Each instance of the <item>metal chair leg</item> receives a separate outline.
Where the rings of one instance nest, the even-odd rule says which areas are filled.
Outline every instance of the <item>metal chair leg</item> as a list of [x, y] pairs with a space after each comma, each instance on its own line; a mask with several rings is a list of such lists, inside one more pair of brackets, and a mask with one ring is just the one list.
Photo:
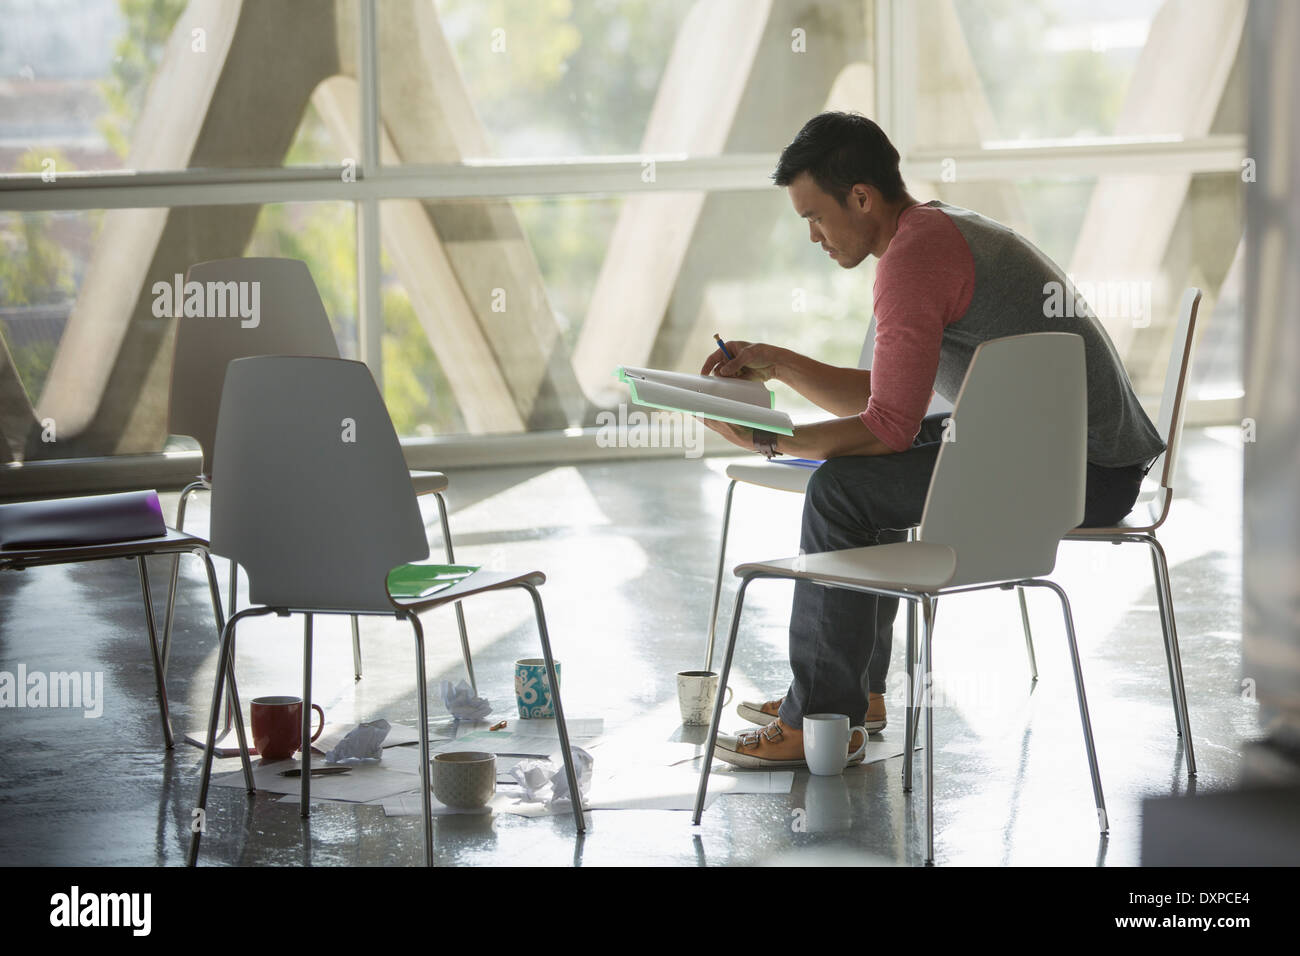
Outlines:
[[[462, 603], [458, 600], [454, 605], [463, 657], [473, 694], [477, 695], [477, 686], [470, 651]], [[434, 493], [438, 506], [446, 556], [448, 564], [455, 564], [455, 560], [445, 501], [441, 493]]]
[[571, 805], [578, 834], [586, 832], [579, 782], [572, 756], [570, 741], [563, 713], [558, 675], [555, 669], [541, 598], [535, 586], [524, 584], [524, 588], [528, 591], [533, 601], [552, 700], [571, 799]]
[[351, 624], [354, 664], [354, 679], [358, 681], [362, 678], [362, 665], [359, 626], [359, 615], [351, 615]]
[[[907, 740], [907, 753], [914, 754], [916, 747], [916, 736], [919, 731], [921, 719], [922, 697], [917, 673], [922, 663], [921, 656], [922, 646], [917, 633], [917, 624], [918, 616], [917, 607], [924, 598], [918, 597], [915, 603], [909, 600], [909, 610], [913, 616], [909, 622], [912, 632], [912, 655], [911, 688], [909, 700], [910, 731]], [[937, 614], [937, 598], [930, 601], [930, 625], [932, 632]], [[905, 790], [911, 792], [911, 768], [909, 767]]]
[[921, 690], [924, 695], [925, 721], [926, 732], [925, 751], [926, 864], [934, 864], [934, 806], [933, 787], [934, 725], [932, 652], [934, 613], [934, 599], [924, 596], [920, 603], [921, 616], [920, 635], [922, 662]]
[[1024, 588], [1018, 585], [1015, 590], [1018, 596], [1026, 647], [1031, 673], [1031, 681], [1036, 682], [1039, 678], [1034, 647]]
[[[199, 818], [199, 825], [192, 828], [192, 833], [188, 861], [188, 866], [196, 866], [208, 796], [217, 735], [217, 726], [227, 672], [233, 648], [232, 640], [238, 617], [264, 614], [272, 612], [270, 608], [251, 608], [231, 618], [223, 629], [218, 656], [218, 668], [213, 691], [197, 807]], [[245, 769], [250, 794], [252, 790], [251, 774], [246, 764]], [[243, 744], [242, 719], [236, 723], [241, 730], [240, 737]]]
[[[713, 715], [711, 719], [694, 810], [693, 821], [696, 826], [700, 824], [708, 787], [708, 781], [722, 715], [724, 708], [725, 693], [717, 693]], [[729, 635], [719, 680], [719, 688], [726, 687], [733, 658], [745, 592], [754, 576], [748, 575], [742, 578], [737, 592], [735, 605], [729, 631]]]
[[731, 480], [725, 498], [717, 568], [712, 599], [709, 623], [705, 666], [704, 670], [712, 670], [715, 643], [716, 627], [729, 527], [729, 522], [734, 490], [738, 481]]
[[1094, 794], [1099, 829], [1102, 834], [1108, 833], [1109, 825], [1102, 790], [1094, 740], [1091, 726], [1070, 603], [1064, 590], [1054, 582], [1043, 578], [1024, 583], [1050, 588], [1057, 594], [1062, 607], [1075, 682], [1079, 709]]
[[1166, 661], [1169, 686], [1175, 720], [1175, 729], [1178, 737], [1183, 737], [1181, 709], [1173, 658], [1169, 638], [1169, 610], [1166, 605], [1164, 583], [1160, 568], [1160, 562], [1153, 548], [1151, 554], [1154, 587], [1162, 631], [1162, 643]]
[[1153, 570], [1162, 621], [1165, 649], [1177, 722], [1187, 758], [1188, 776], [1197, 775], [1184, 678], [1172, 601], [1172, 595], [1165, 552], [1157, 540], [1152, 536], [1147, 539], [1151, 550]]
[[412, 624], [415, 640], [420, 741], [420, 754], [421, 804], [426, 866], [433, 866], [433, 850], [429, 739], [427, 689], [423, 628], [416, 614], [409, 614], [408, 618]]
[[311, 731], [313, 615], [308, 612], [305, 616], [304, 629], [303, 689], [301, 749], [302, 758], [301, 762], [300, 815], [304, 818], [310, 816], [311, 747], [310, 745]]
[[[227, 598], [227, 619], [235, 624], [239, 616], [237, 612], [238, 584], [238, 564], [232, 560], [229, 564], [229, 588]], [[233, 715], [231, 703], [228, 699], [222, 730], [222, 736], [228, 733], [232, 725]], [[232, 632], [232, 660], [233, 658], [236, 637]]]
[[[180, 554], [171, 556], [168, 594], [162, 638], [162, 673], [166, 674], [170, 656], [171, 636], [173, 628], [176, 594], [178, 584], [179, 562]], [[183, 530], [187, 503], [189, 495], [208, 486], [202, 480], [189, 483], [181, 492], [178, 507], [176, 529]]]
[[906, 670], [905, 737], [904, 757], [902, 770], [903, 792], [910, 792], [912, 788], [912, 775], [915, 735], [916, 711], [914, 707], [916, 692], [917, 618], [915, 601], [907, 600]]
[[[247, 789], [251, 794], [255, 790], [247, 738], [243, 721], [235, 673], [234, 646], [232, 639], [226, 681], [230, 697], [230, 706], [229, 711], [233, 711], [236, 732], [240, 750], [241, 763], [245, 778]], [[204, 561], [219, 641], [225, 630], [225, 619], [222, 612], [220, 596], [215, 569], [209, 552], [198, 549], [195, 553]]]
[[172, 750], [174, 746], [174, 738], [169, 718], [169, 708], [161, 655], [155, 623], [153, 605], [145, 556], [139, 555], [136, 559], [144, 606], [150, 649], [155, 677], [156, 688], [166, 750]]

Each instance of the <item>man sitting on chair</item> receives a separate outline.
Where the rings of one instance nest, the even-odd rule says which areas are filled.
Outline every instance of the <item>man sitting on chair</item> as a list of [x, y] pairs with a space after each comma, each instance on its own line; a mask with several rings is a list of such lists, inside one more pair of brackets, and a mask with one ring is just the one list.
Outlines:
[[[1087, 304], [1076, 295], [1063, 270], [1026, 239], [990, 218], [938, 201], [921, 204], [908, 193], [899, 171], [899, 154], [876, 123], [860, 115], [828, 111], [811, 119], [783, 151], [773, 178], [809, 225], [809, 236], [844, 270], [856, 267], [872, 254], [877, 260], [873, 299], [877, 331], [871, 370], [835, 367], [775, 345], [734, 341], [709, 356], [701, 373], [784, 382], [835, 418], [795, 428], [793, 438], [710, 420], [703, 422], [743, 449], [825, 460], [808, 483], [802, 521], [801, 552], [816, 553], [901, 541], [919, 521], [945, 428], [943, 415], [925, 417], [934, 391], [953, 402], [977, 345], [991, 339], [1037, 331], [1080, 334], [1085, 343], [1088, 416], [1085, 526], [1112, 526], [1132, 509], [1146, 471], [1165, 446], [1137, 399], [1113, 344]], [[763, 728], [735, 737], [719, 735], [717, 757], [742, 767], [794, 766], [803, 762], [802, 719], [806, 713], [829, 712], [864, 718], [869, 733], [886, 727], [884, 697], [898, 600], [796, 581], [789, 634], [792, 682], [782, 700], [740, 704], [739, 715]], [[1073, 297], [1072, 308], [1059, 308], [1062, 295]]]

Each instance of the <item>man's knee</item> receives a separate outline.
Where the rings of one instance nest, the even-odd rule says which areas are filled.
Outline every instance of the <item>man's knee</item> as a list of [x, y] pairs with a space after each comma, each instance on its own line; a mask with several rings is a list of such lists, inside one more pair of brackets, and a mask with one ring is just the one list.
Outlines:
[[[934, 460], [933, 449], [917, 450], [890, 456], [853, 456], [829, 459], [811, 475], [806, 491], [804, 526], [847, 526], [871, 539], [863, 543], [875, 543], [877, 532], [886, 529], [906, 529], [919, 522]], [[888, 540], [904, 540], [904, 533]]]
[[845, 502], [845, 488], [851, 485], [853, 479], [849, 472], [861, 470], [845, 464], [851, 459], [843, 458], [833, 458], [827, 460], [812, 473], [805, 491], [806, 498], [805, 513], [809, 508], [823, 514], [829, 507], [841, 511]]
[[813, 472], [807, 485], [803, 517], [805, 536], [809, 533], [817, 535], [819, 530], [834, 528], [847, 539], [840, 546], [851, 546], [872, 543], [874, 531], [872, 517], [874, 506], [872, 501], [877, 483], [871, 477], [877, 463], [873, 458], [865, 457], [831, 458]]

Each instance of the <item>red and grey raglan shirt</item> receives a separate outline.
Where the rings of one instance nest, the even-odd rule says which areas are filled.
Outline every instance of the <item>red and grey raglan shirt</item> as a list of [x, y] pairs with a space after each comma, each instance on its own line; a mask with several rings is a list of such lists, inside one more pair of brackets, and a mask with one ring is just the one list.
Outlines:
[[[1072, 310], [1046, 310], [1045, 304], [1052, 289], [1073, 291], [1063, 270], [1022, 236], [1005, 226], [969, 210], [936, 201], [903, 209], [893, 238], [877, 265], [874, 292], [876, 334], [871, 371], [871, 395], [860, 419], [884, 443], [898, 453], [912, 446], [934, 391], [953, 403], [977, 346], [987, 340], [1026, 333], [1050, 331], [1077, 333], [1084, 339], [1088, 406], [1088, 462], [1105, 467], [1144, 466], [1163, 451], [1163, 441], [1139, 404], [1114, 345], [1092, 311], [1079, 297]], [[1047, 315], [1056, 311], [1073, 312], [1067, 316]]]

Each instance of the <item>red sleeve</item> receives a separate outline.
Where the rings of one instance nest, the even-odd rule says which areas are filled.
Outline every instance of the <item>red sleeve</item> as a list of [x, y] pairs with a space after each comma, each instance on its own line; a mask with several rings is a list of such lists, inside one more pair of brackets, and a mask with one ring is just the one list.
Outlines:
[[974, 261], [967, 242], [945, 213], [935, 208], [911, 207], [900, 221], [899, 228], [877, 267], [874, 290], [876, 329], [868, 406], [859, 416], [872, 433], [897, 453], [911, 446], [931, 401], [944, 329], [965, 314], [974, 292]]

